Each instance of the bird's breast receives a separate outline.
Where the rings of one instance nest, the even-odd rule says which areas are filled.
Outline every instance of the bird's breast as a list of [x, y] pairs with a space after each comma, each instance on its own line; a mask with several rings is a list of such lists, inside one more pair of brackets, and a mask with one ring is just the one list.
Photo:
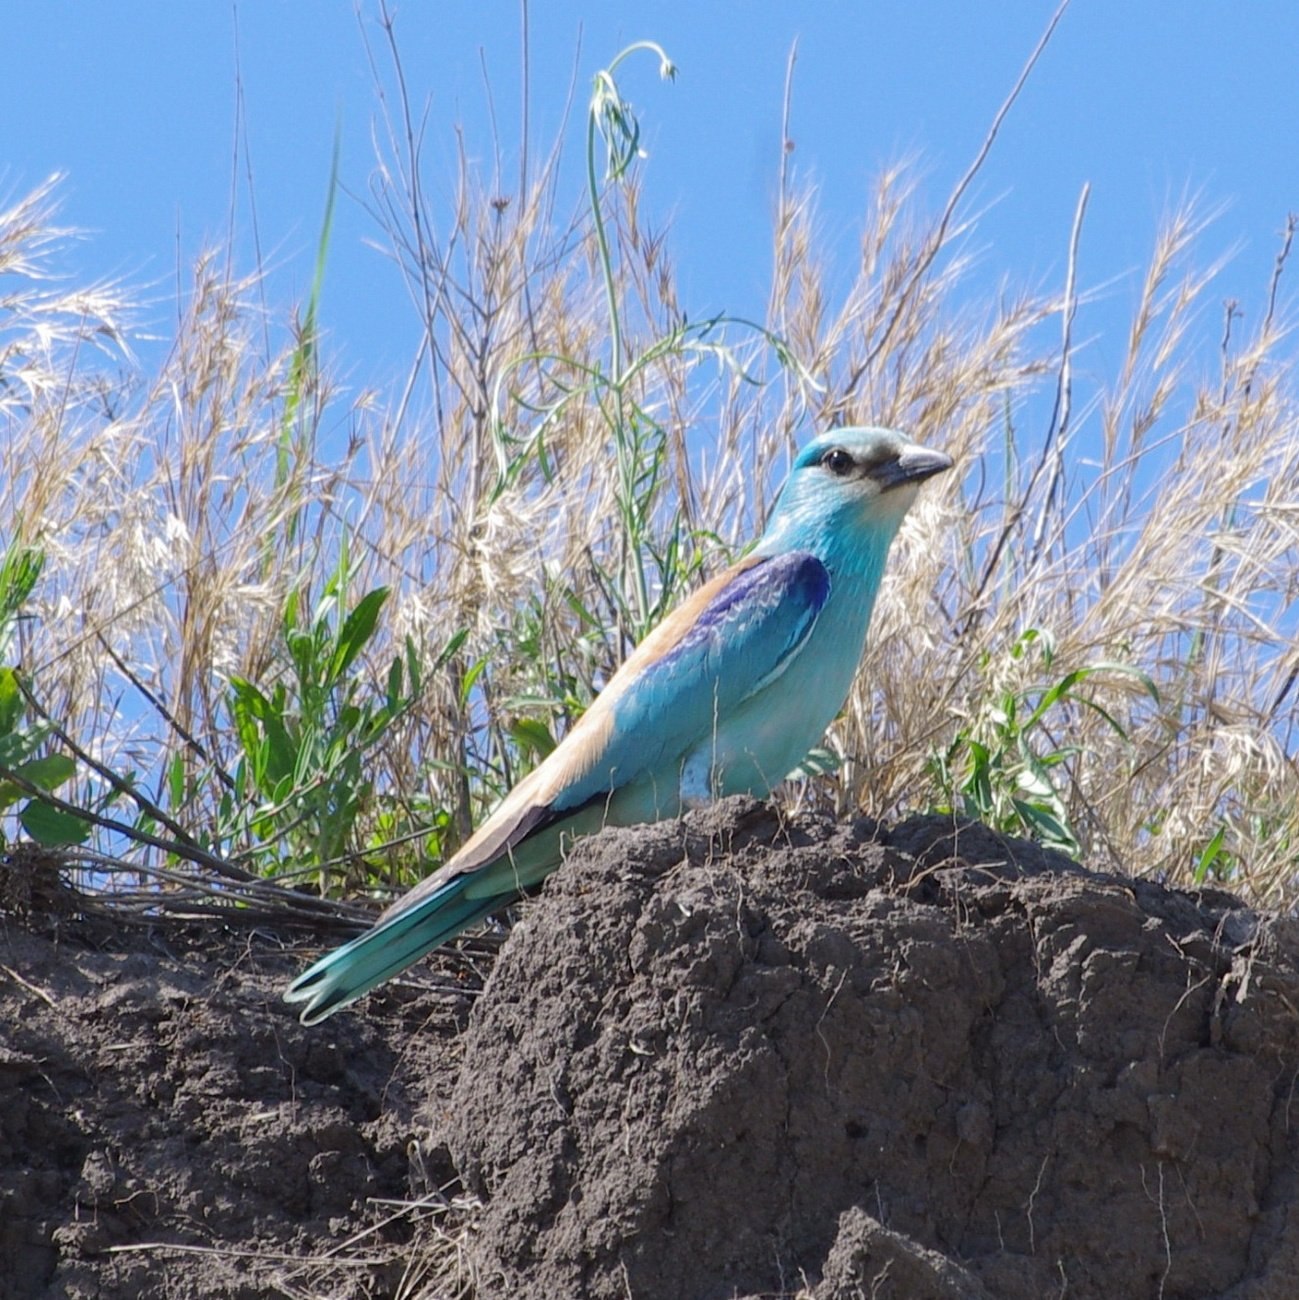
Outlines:
[[845, 702], [862, 656], [870, 608], [845, 606], [824, 611], [805, 646], [781, 675], [752, 696], [728, 717], [718, 718], [714, 732], [688, 755], [682, 770], [682, 794], [686, 802], [740, 793], [764, 796], [798, 766], [819, 742]]

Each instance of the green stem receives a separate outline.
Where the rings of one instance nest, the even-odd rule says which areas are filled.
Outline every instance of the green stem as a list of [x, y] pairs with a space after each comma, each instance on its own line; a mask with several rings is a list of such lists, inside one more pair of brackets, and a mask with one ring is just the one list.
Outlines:
[[[597, 77], [588, 118], [587, 151], [587, 185], [608, 312], [610, 335], [610, 362], [609, 385], [614, 401], [611, 423], [617, 459], [619, 508], [623, 531], [623, 567], [634, 593], [637, 631], [643, 631], [649, 610], [648, 584], [644, 572], [642, 523], [634, 498], [639, 455], [635, 439], [629, 437], [626, 403], [622, 331], [612, 253], [601, 201], [601, 192], [596, 163], [596, 148], [601, 118], [607, 104], [621, 104], [612, 74], [625, 59], [637, 51], [648, 50], [658, 55], [662, 75], [669, 76], [675, 72], [661, 47], [653, 42], [639, 41], [623, 49]], [[611, 170], [615, 179], [625, 171], [635, 148], [636, 133], [634, 129], [628, 134], [626, 160]]]

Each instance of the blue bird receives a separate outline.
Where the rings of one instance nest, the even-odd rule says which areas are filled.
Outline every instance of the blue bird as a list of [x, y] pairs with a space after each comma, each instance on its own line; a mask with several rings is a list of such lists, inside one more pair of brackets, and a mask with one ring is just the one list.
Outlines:
[[370, 931], [321, 958], [288, 986], [286, 1000], [304, 1003], [302, 1023], [318, 1022], [521, 895], [558, 867], [572, 840], [607, 825], [629, 825], [664, 819], [734, 793], [764, 796], [806, 757], [844, 704], [856, 673], [890, 545], [922, 482], [952, 465], [951, 459], [896, 432], [877, 428], [842, 428], [818, 436], [797, 456], [758, 544], [744, 558], [700, 587], [641, 642], [557, 748], [513, 789], [458, 853], [384, 912]]

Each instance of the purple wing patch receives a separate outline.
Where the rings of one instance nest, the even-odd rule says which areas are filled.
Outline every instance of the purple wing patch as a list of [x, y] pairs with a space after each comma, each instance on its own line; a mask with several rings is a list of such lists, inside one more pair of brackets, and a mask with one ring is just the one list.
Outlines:
[[712, 601], [674, 648], [660, 660], [656, 667], [669, 668], [675, 662], [699, 652], [702, 643], [716, 636], [722, 627], [733, 627], [739, 618], [750, 625], [773, 613], [777, 605], [786, 605], [791, 616], [781, 631], [788, 634], [788, 647], [776, 650], [779, 660], [802, 639], [808, 623], [816, 618], [829, 597], [831, 581], [828, 571], [818, 558], [808, 552], [792, 552], [769, 558], [740, 572]]

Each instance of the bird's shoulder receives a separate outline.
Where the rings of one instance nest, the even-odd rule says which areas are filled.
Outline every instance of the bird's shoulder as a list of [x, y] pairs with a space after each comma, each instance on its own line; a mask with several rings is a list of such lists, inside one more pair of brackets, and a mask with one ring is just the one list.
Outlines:
[[649, 633], [628, 659], [609, 686], [625, 673], [630, 678], [687, 649], [692, 640], [714, 634], [726, 625], [787, 603], [813, 616], [823, 607], [830, 593], [830, 575], [820, 559], [808, 551], [790, 551], [773, 556], [750, 554], [705, 582]]

